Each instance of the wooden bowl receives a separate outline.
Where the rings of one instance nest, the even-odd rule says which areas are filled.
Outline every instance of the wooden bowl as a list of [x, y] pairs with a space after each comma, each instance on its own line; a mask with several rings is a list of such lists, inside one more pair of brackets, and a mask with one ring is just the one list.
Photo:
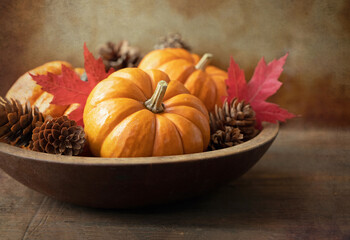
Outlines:
[[108, 158], [86, 157], [73, 157], [41, 153], [27, 150], [0, 143], [0, 166], [5, 172], [18, 181], [32, 189], [59, 200], [85, 206], [105, 208], [128, 208], [169, 202], [192, 197], [207, 192], [216, 188], [220, 185], [239, 177], [250, 169], [265, 153], [277, 135], [279, 127], [277, 124], [265, 124], [260, 134], [251, 140], [236, 146], [220, 150], [193, 154], [159, 157], [131, 158]]

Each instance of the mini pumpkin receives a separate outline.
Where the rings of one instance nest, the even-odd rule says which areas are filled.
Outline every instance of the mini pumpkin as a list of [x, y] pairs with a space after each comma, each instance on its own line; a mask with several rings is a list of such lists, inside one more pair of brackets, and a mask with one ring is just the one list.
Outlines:
[[227, 72], [224, 71], [214, 66], [208, 66], [213, 54], [204, 54], [202, 58], [195, 54], [193, 54], [181, 48], [166, 48], [152, 51], [145, 56], [139, 64], [139, 68], [144, 69], [158, 69], [167, 73], [171, 80], [177, 80], [184, 84], [187, 89], [194, 95], [201, 99], [209, 111], [213, 111], [216, 104], [221, 105], [223, 97], [227, 96], [227, 91], [225, 81], [228, 77]]
[[112, 74], [107, 78], [96, 85], [88, 97], [84, 111], [84, 119], [85, 131], [91, 152], [96, 156], [107, 157], [141, 157], [174, 155], [201, 152], [207, 148], [210, 136], [210, 131], [208, 113], [203, 103], [196, 97], [190, 94], [186, 88], [179, 81], [170, 81], [169, 77], [164, 72], [157, 70], [142, 70], [138, 68], [124, 68]]
[[[64, 65], [72, 69], [73, 69], [72, 65], [70, 63], [63, 61], [53, 61], [44, 64], [34, 69], [29, 71], [24, 74], [13, 84], [9, 90], [6, 95], [7, 98], [14, 98], [18, 99], [21, 103], [25, 103], [29, 99], [30, 104], [38, 107], [39, 111], [45, 115], [49, 115], [53, 117], [59, 117], [57, 116], [67, 115], [78, 107], [75, 103], [69, 106], [64, 106], [60, 105], [50, 104], [53, 98], [53, 95], [47, 92], [42, 90], [40, 85], [35, 82], [30, 75], [43, 75], [49, 72], [55, 74], [61, 74], [62, 65]], [[80, 75], [85, 71], [81, 68], [75, 68], [74, 70]]]

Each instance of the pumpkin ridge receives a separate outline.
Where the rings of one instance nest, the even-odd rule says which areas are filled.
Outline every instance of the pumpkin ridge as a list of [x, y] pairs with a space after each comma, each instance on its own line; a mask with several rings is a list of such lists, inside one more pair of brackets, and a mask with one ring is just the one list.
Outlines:
[[[194, 109], [197, 114], [201, 116], [204, 120], [205, 118], [207, 122], [209, 125], [209, 123], [206, 117], [202, 112], [195, 108], [191, 106], [172, 106], [174, 107], [170, 107], [163, 112], [167, 113], [176, 114], [188, 120], [189, 121], [199, 129], [202, 134], [203, 144], [204, 145], [205, 145], [204, 140], [203, 132], [202, 131], [194, 121], [193, 123], [193, 120], [186, 117], [177, 113], [175, 113], [171, 112], [172, 108], [187, 107]], [[209, 144], [209, 139], [208, 142]]]
[[[198, 108], [193, 107], [205, 115], [209, 122], [209, 115], [207, 110], [204, 105], [200, 99], [192, 95], [188, 94], [188, 95], [183, 94], [179, 94], [177, 95], [176, 95], [171, 98], [170, 98], [163, 102], [165, 109], [171, 107], [179, 106], [183, 106], [185, 104], [185, 106], [194, 107], [191, 105], [185, 103], [193, 103], [192, 104], [196, 101], [202, 103], [204, 107], [203, 108], [199, 108], [200, 105], [196, 103], [195, 104]], [[193, 98], [189, 100], [191, 101], [182, 101], [182, 100], [184, 96], [188, 98]], [[176, 103], [178, 102], [179, 100], [181, 104]], [[170, 101], [170, 105], [169, 107], [169, 103]], [[173, 99], [176, 98], [175, 100]], [[179, 98], [181, 99], [178, 99]], [[196, 100], [197, 99], [199, 100]]]
[[128, 82], [133, 84], [136, 88], [140, 90], [145, 98], [146, 99], [148, 99], [148, 97], [146, 97], [144, 91], [132, 81], [126, 78], [124, 78], [117, 76], [119, 77], [115, 77], [114, 79], [118, 79], [116, 78], [121, 79], [125, 81], [129, 81]]
[[[191, 59], [190, 63], [194, 64], [194, 59], [191, 54], [187, 54], [187, 51], [181, 48], [166, 48], [162, 50], [176, 57], [176, 59], [185, 59], [188, 61]], [[184, 54], [176, 54], [179, 52], [186, 53]], [[187, 56], [184, 58], [184, 57], [186, 54]]]
[[152, 69], [158, 69], [158, 66], [163, 64], [164, 62], [175, 59], [179, 59], [179, 57], [178, 57], [174, 54], [172, 52], [166, 51], [167, 56], [160, 61], [155, 63], [153, 61], [150, 65], [149, 59], [156, 57], [158, 58], [160, 56], [156, 56], [163, 52], [164, 49], [157, 49], [159, 50], [154, 50], [151, 54], [146, 57], [143, 58], [139, 64], [138, 68], [143, 69], [141, 70]]
[[[217, 96], [218, 98], [217, 86], [216, 81], [207, 74], [206, 73], [206, 78], [203, 84], [204, 85], [208, 87], [207, 88], [203, 88], [203, 85], [202, 88], [200, 89], [200, 93], [197, 94], [199, 95], [195, 95], [207, 106], [211, 106], [211, 107], [207, 109], [212, 110], [213, 110], [215, 106], [216, 100]], [[212, 104], [209, 104], [208, 98], [209, 97], [207, 96], [211, 94], [207, 91], [208, 92], [205, 92], [206, 90], [213, 91], [215, 92], [214, 96], [216, 97], [209, 100], [213, 101], [212, 102]]]
[[202, 131], [201, 131], [197, 125], [196, 125], [191, 121], [190, 121], [186, 118], [181, 115], [173, 113], [166, 113], [164, 117], [165, 117], [169, 120], [174, 124], [176, 129], [181, 137], [182, 144], [183, 148], [183, 153], [186, 154], [182, 136], [180, 132], [180, 131], [177, 126], [171, 119], [167, 117], [167, 114], [170, 114], [175, 115], [188, 121], [192, 124], [192, 127], [196, 128], [199, 132], [201, 135], [202, 149], [204, 145], [204, 144]]
[[170, 50], [170, 52], [168, 48], [167, 48], [163, 50], [174, 57], [171, 61], [174, 60], [176, 60], [180, 58], [179, 56], [174, 53], [175, 52]]
[[208, 75], [217, 77], [220, 76], [226, 78], [227, 78], [227, 77], [220, 73], [212, 73], [205, 71]]
[[139, 89], [143, 92], [147, 99], [150, 98], [153, 92], [153, 89], [151, 77], [147, 72], [139, 68], [124, 68], [110, 75], [114, 78], [121, 78], [121, 79], [130, 81], [137, 85]]
[[[184, 86], [189, 90], [191, 94], [199, 98], [200, 99], [199, 95], [204, 84], [203, 85], [203, 81], [205, 83], [207, 78], [205, 72], [201, 70], [195, 70], [189, 75], [184, 83]], [[195, 82], [195, 86], [199, 86], [194, 88], [190, 86], [193, 84], [193, 82]], [[202, 78], [205, 79], [200, 81], [197, 79], [202, 79]], [[204, 103], [204, 102], [202, 99], [201, 101]], [[193, 81], [194, 79], [195, 81]]]
[[179, 144], [181, 147], [181, 153], [177, 153], [179, 154], [183, 154], [184, 153], [184, 149], [183, 142], [181, 136], [181, 135], [178, 130], [175, 124], [163, 115], [163, 113], [159, 114], [155, 114], [156, 124], [155, 132], [155, 136], [154, 141], [153, 151], [152, 155], [155, 156], [156, 139], [157, 135], [157, 125], [160, 124], [156, 122], [158, 122], [162, 120], [160, 119], [164, 119], [166, 120], [168, 125], [171, 125], [173, 129], [174, 129], [176, 134], [178, 138], [176, 139], [181, 143]]
[[[88, 111], [91, 112], [95, 109], [101, 105], [103, 105], [109, 102], [110, 102], [111, 105], [113, 101], [121, 99], [125, 99], [133, 101], [140, 104], [140, 109], [129, 113], [130, 114], [126, 114], [123, 118], [118, 121], [115, 121], [118, 119], [114, 119], [113, 122], [110, 122], [106, 128], [103, 129], [107, 130], [104, 132], [99, 129], [97, 130], [99, 134], [103, 134], [105, 137], [106, 138], [114, 129], [117, 126], [123, 121], [131, 115], [145, 109], [142, 103], [134, 99], [128, 98], [110, 98], [109, 100], [103, 101], [99, 103]], [[99, 147], [99, 151], [101, 151], [102, 145]], [[110, 125], [114, 125], [114, 127], [109, 128], [108, 126], [112, 126]], [[126, 109], [124, 113], [128, 111]], [[87, 124], [86, 127], [88, 127]], [[129, 107], [128, 109], [130, 109]], [[89, 114], [88, 112], [87, 114]]]
[[[100, 102], [91, 108], [90, 111], [97, 107], [99, 105], [105, 102], [106, 101], [108, 101], [116, 99], [127, 99], [134, 100], [136, 102], [140, 103], [144, 108], [141, 109], [134, 112], [135, 113], [144, 109], [146, 108], [143, 106], [143, 102], [141, 101], [136, 100], [131, 98], [121, 97], [113, 97], [115, 98], [110, 98]], [[124, 119], [119, 122], [123, 121], [126, 117]], [[131, 115], [131, 114], [127, 116], [127, 117]]]
[[[130, 118], [134, 115], [139, 113], [140, 112], [144, 110], [145, 110], [149, 111], [145, 108], [135, 112], [122, 120], [122, 121], [115, 125], [113, 129], [105, 138], [105, 139], [109, 139], [111, 134], [113, 134], [114, 130], [120, 126], [120, 124], [121, 124], [129, 118]], [[109, 156], [107, 157], [115, 157], [116, 153], [119, 149], [118, 148], [114, 148], [112, 154]], [[152, 119], [154, 119], [151, 121], [155, 122], [156, 120], [155, 114], [151, 113], [153, 115]], [[106, 142], [104, 142], [101, 147], [101, 152], [103, 148], [103, 147]], [[152, 143], [154, 144], [154, 140], [155, 136], [154, 134]], [[152, 150], [151, 154], [152, 154], [154, 146], [152, 145], [153, 146], [149, 149], [153, 149]], [[128, 143], [128, 139], [127, 141], [123, 143], [126, 144]], [[150, 144], [148, 143], [152, 141], [147, 141], [147, 144]], [[125, 128], [124, 128], [122, 132], [126, 131], [125, 130]], [[114, 140], [117, 142], [118, 142], [118, 139]], [[154, 132], [156, 132], [156, 129], [154, 129]], [[121, 156], [116, 156], [119, 157], [123, 157]], [[145, 144], [140, 143], [143, 145]], [[153, 156], [152, 155], [148, 155], [151, 156]], [[144, 156], [147, 157], [149, 156]], [[127, 128], [126, 130], [128, 130]]]
[[[90, 98], [92, 96], [91, 93], [96, 90], [96, 89], [101, 87], [100, 84], [105, 84], [109, 81], [113, 83], [115, 81], [125, 81], [125, 79], [118, 77], [109, 77], [102, 81], [98, 84], [96, 86], [92, 91], [89, 96], [87, 100], [88, 103], [89, 101], [90, 109], [90, 110], [94, 108], [95, 108], [96, 105], [104, 101], [106, 101], [115, 98], [127, 98], [132, 99], [136, 101], [143, 102], [131, 97], [114, 97], [116, 96], [102, 98], [97, 101], [98, 100], [93, 99]], [[140, 96], [143, 96], [146, 101], [147, 99], [147, 98], [144, 93], [136, 84], [131, 81], [126, 81], [133, 86], [130, 87], [136, 87], [142, 95]], [[91, 104], [92, 99], [94, 100], [93, 101]], [[94, 94], [95, 96], [95, 93]]]
[[[169, 121], [175, 128], [177, 133], [180, 137], [181, 144], [182, 148], [182, 154], [185, 154], [185, 150], [183, 141], [182, 136], [180, 133], [179, 129], [178, 128], [174, 122], [170, 119], [165, 116], [162, 117], [165, 117], [168, 121], [169, 119]], [[169, 113], [172, 114], [174, 113]], [[163, 113], [162, 115], [164, 115]]]
[[[193, 109], [197, 111], [202, 117], [206, 119], [205, 115], [200, 111], [197, 109], [191, 106], [187, 106], [187, 105], [185, 106]], [[170, 107], [164, 110], [166, 111], [163, 112], [168, 113], [173, 113], [171, 112], [172, 108], [181, 107], [183, 106], [172, 106]], [[179, 116], [181, 116], [192, 122], [194, 124], [192, 120], [185, 117], [181, 115]], [[179, 115], [178, 113], [177, 115]]]
[[169, 84], [169, 86], [163, 99], [163, 103], [176, 96], [182, 94], [190, 94], [190, 93], [181, 82], [177, 81], [170, 81]]
[[153, 141], [152, 152], [152, 156], [153, 156], [155, 144], [156, 135], [157, 131], [157, 114], [154, 114], [154, 126], [155, 124], [154, 129], [155, 129], [154, 132]]
[[153, 156], [155, 141], [157, 129], [157, 117], [156, 115], [158, 114], [153, 114], [154, 130], [152, 145], [152, 149], [150, 157], [151, 156]]
[[[169, 76], [170, 80], [175, 80], [185, 84], [190, 75], [195, 71], [195, 68], [192, 66], [191, 68], [191, 65], [193, 65], [191, 62], [185, 59], [178, 58], [176, 59], [170, 60], [158, 66], [157, 69], [158, 69], [167, 73]], [[176, 79], [172, 78], [174, 77], [169, 75], [172, 74], [167, 70], [174, 62], [183, 62], [182, 66], [183, 65], [187, 63], [185, 62], [189, 63], [189, 66], [184, 70], [186, 71], [182, 71], [181, 75], [179, 75], [178, 79]], [[183, 81], [179, 80], [179, 79], [183, 79]]]
[[150, 78], [151, 84], [151, 94], [149, 98], [151, 98], [154, 93], [155, 89], [156, 90], [158, 82], [159, 82], [162, 80], [163, 80], [169, 84], [170, 84], [170, 80], [167, 74], [164, 72], [160, 70], [156, 69], [147, 69], [142, 71], [146, 72]]

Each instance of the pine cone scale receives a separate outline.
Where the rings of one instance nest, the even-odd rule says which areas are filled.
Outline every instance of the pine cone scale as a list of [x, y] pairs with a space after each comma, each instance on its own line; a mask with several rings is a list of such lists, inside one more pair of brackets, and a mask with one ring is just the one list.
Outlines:
[[216, 150], [220, 149], [237, 145], [241, 143], [242, 143], [243, 135], [238, 128], [231, 127], [229, 126], [225, 126], [225, 130], [218, 130], [214, 133], [211, 136], [211, 140], [208, 149], [211, 150]]
[[113, 59], [114, 55], [113, 51], [114, 47], [114, 44], [111, 42], [107, 42], [106, 45], [106, 47], [100, 48], [99, 52], [100, 56], [104, 59]]
[[32, 126], [31, 125], [27, 126], [27, 127], [23, 129], [23, 133], [21, 134], [26, 135], [30, 135], [30, 134], [32, 131]]
[[61, 142], [57, 139], [56, 138], [52, 144], [55, 148], [58, 148], [60, 143]]
[[68, 140], [66, 140], [65, 143], [65, 147], [68, 148], [72, 148], [72, 145], [70, 141]]
[[221, 107], [215, 106], [214, 113], [210, 113], [209, 117], [210, 121], [211, 136], [212, 138], [210, 144], [209, 149], [218, 149], [239, 144], [252, 138], [259, 132], [255, 127], [256, 120], [255, 117], [255, 113], [249, 104], [248, 104], [243, 101], [238, 101], [238, 99], [233, 99], [230, 103], [226, 99]]
[[75, 144], [71, 147], [75, 150], [80, 150], [81, 148], [80, 144]]
[[40, 148], [45, 149], [46, 145], [46, 143], [45, 139], [41, 139], [40, 138], [39, 143]]
[[51, 132], [54, 139], [59, 139], [60, 133], [61, 132], [57, 129], [53, 128]]
[[191, 51], [191, 49], [189, 45], [183, 41], [181, 34], [177, 33], [171, 33], [166, 36], [160, 38], [158, 43], [154, 46], [154, 49], [174, 48], [182, 48], [188, 51]]
[[20, 122], [19, 120], [21, 126], [25, 126], [25, 125], [29, 124], [29, 122], [34, 118], [30, 117], [27, 113], [26, 115], [22, 115], [20, 118]]
[[80, 133], [85, 132], [81, 126], [77, 126], [75, 121], [69, 119], [65, 115], [54, 119], [47, 120], [39, 126], [36, 127], [33, 132], [34, 132], [32, 139], [31, 149], [35, 151], [39, 151], [44, 152], [65, 155], [77, 155], [81, 153], [86, 142], [85, 135]]
[[9, 124], [7, 124], [0, 127], [0, 136], [2, 136], [6, 134], [10, 129], [9, 125], [8, 127]]
[[53, 144], [55, 141], [55, 139], [52, 134], [49, 134], [48, 137], [47, 141], [49, 142], [47, 143]]
[[63, 122], [61, 126], [63, 128], [67, 128], [71, 127], [71, 123], [69, 122]]
[[0, 109], [1, 113], [0, 114], [0, 126], [1, 126], [7, 123], [7, 115], [4, 111], [3, 113]]
[[12, 125], [16, 123], [18, 121], [18, 117], [16, 112], [11, 112], [13, 113], [10, 113], [7, 115], [9, 123]]
[[116, 70], [118, 70], [127, 67], [137, 67], [142, 58], [140, 50], [136, 47], [130, 46], [128, 41], [124, 40], [121, 40], [117, 45], [111, 42], [108, 42], [99, 48], [99, 54], [102, 59], [107, 71], [112, 67]]
[[23, 105], [16, 99], [8, 99], [0, 97], [0, 112], [1, 110], [0, 119], [0, 140], [8, 143], [12, 145], [20, 146], [24, 146], [28, 145], [30, 140], [32, 136], [32, 130], [34, 129], [36, 122], [45, 120], [43, 116], [34, 105], [32, 108], [28, 102]]
[[60, 125], [58, 123], [54, 123], [52, 127], [52, 130], [57, 130], [59, 134]]

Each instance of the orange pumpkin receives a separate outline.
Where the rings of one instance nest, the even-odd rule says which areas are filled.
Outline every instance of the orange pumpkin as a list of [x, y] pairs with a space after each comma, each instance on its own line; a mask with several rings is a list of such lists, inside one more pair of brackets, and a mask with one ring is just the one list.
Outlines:
[[209, 111], [213, 111], [215, 107], [215, 104], [222, 104], [222, 97], [227, 96], [227, 91], [225, 81], [228, 77], [226, 72], [214, 66], [207, 66], [212, 56], [211, 54], [204, 54], [201, 60], [198, 55], [189, 52], [180, 48], [166, 48], [152, 51], [145, 56], [139, 64], [139, 68], [146, 70], [147, 69], [158, 69], [167, 73], [171, 80], [176, 80], [182, 82], [191, 93], [201, 99]]
[[[56, 117], [69, 114], [69, 113], [77, 108], [77, 104], [73, 104], [69, 106], [64, 106], [60, 105], [50, 104], [53, 98], [53, 95], [47, 92], [42, 90], [40, 85], [37, 85], [30, 75], [43, 75], [49, 72], [55, 74], [61, 74], [61, 70], [62, 64], [72, 69], [74, 68], [68, 62], [60, 61], [53, 61], [47, 63], [27, 72], [23, 75], [13, 84], [9, 90], [6, 95], [7, 98], [16, 98], [22, 103], [29, 101], [31, 105], [37, 106], [39, 110], [45, 115], [51, 115], [52, 117]], [[81, 68], [76, 68], [75, 70], [80, 76], [85, 70]]]
[[88, 97], [84, 111], [84, 125], [90, 149], [95, 156], [108, 157], [140, 157], [173, 155], [200, 152], [206, 149], [209, 142], [210, 133], [208, 113], [202, 102], [196, 97], [190, 94], [186, 88], [179, 81], [170, 81], [168, 75], [158, 70], [143, 70], [136, 68], [125, 68], [113, 73], [109, 77], [97, 84]]

